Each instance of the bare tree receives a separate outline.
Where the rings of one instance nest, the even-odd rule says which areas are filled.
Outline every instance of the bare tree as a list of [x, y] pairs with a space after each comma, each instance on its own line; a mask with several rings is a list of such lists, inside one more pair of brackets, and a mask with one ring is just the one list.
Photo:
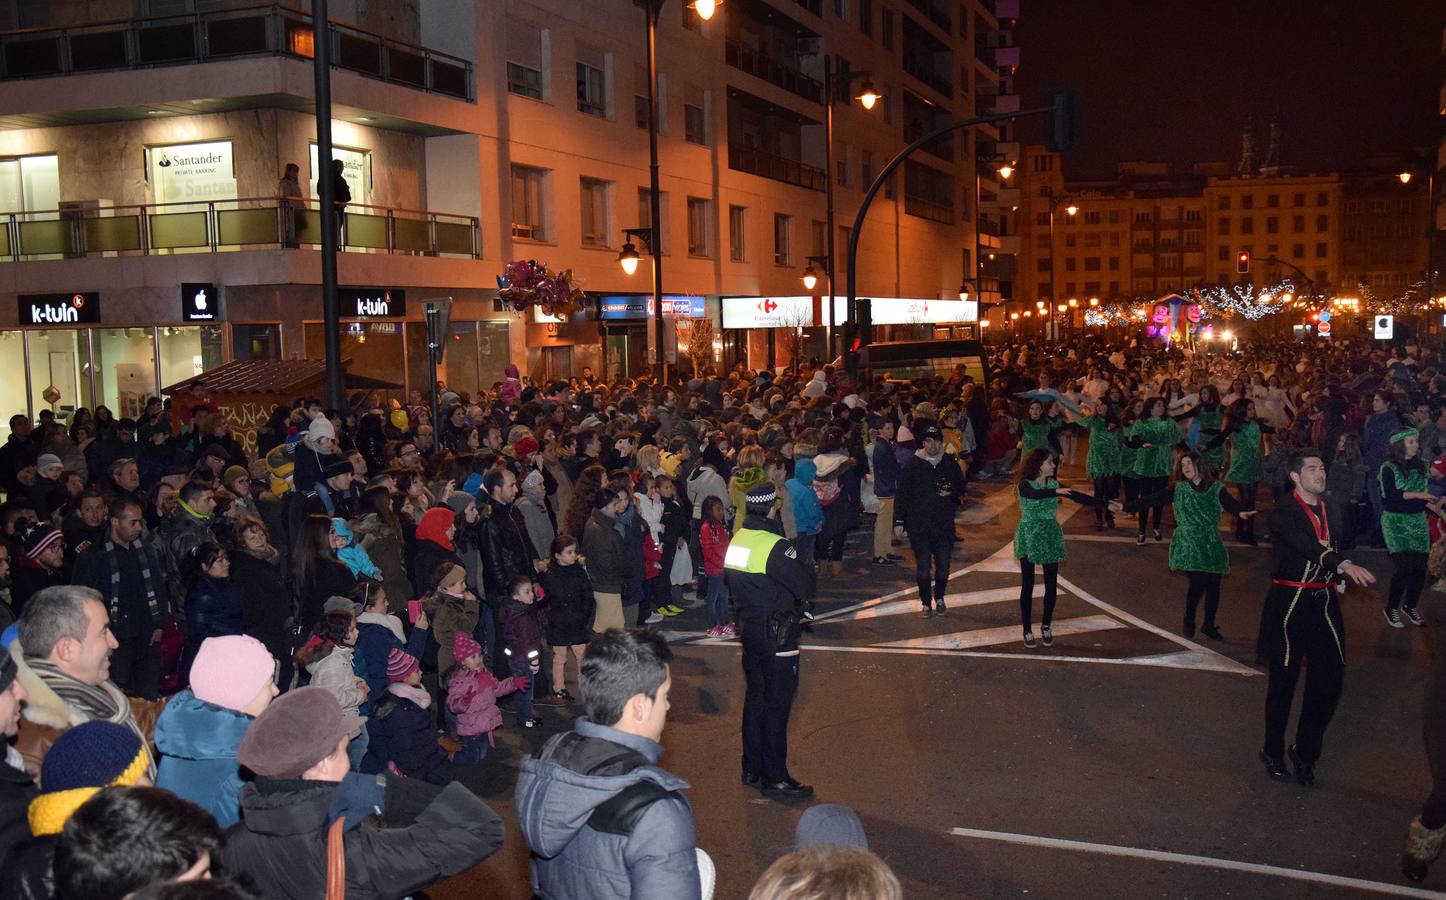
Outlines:
[[678, 320], [677, 325], [678, 344], [681, 354], [689, 359], [695, 376], [701, 375], [702, 371], [714, 362], [714, 346], [715, 332], [711, 319], [707, 318]]

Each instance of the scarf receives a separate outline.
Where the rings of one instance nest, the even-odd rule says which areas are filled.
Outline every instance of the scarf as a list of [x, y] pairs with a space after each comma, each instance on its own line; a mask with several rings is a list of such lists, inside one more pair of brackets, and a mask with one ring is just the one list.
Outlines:
[[398, 642], [404, 644], [405, 640], [401, 623], [396, 615], [388, 614], [380, 614], [369, 612], [363, 612], [357, 618], [358, 624], [367, 624], [378, 625], [385, 628], [394, 635]]
[[[140, 569], [144, 587], [146, 603], [152, 623], [158, 622], [161, 614], [160, 598], [156, 591], [149, 553], [139, 540], [125, 546], [138, 554]], [[116, 620], [119, 616], [120, 589], [121, 579], [116, 550], [118, 549], [108, 535], [103, 545], [103, 552], [108, 562], [110, 591], [108, 601], [109, 614], [112, 620]]]
[[205, 523], [209, 523], [211, 517], [202, 514], [189, 505], [183, 500], [178, 499], [177, 502], [179, 507], [183, 509], [187, 514], [193, 518]]
[[430, 696], [424, 688], [400, 682], [395, 682], [388, 685], [388, 692], [398, 697], [409, 700], [425, 711], [429, 708], [431, 701]]
[[[94, 686], [86, 684], [65, 673], [48, 661], [27, 656], [25, 662], [45, 686], [55, 693], [66, 706], [73, 725], [84, 721], [99, 720], [124, 725], [139, 737], [143, 745], [149, 746], [148, 738], [136, 723], [128, 699], [110, 680]], [[153, 779], [155, 775], [154, 760], [148, 763], [147, 774]]]

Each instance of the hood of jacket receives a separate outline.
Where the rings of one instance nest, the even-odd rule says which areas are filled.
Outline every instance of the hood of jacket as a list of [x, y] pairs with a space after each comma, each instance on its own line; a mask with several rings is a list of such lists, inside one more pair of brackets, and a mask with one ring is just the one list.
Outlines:
[[[535, 756], [527, 756], [522, 762], [516, 790], [517, 814], [521, 828], [532, 851], [543, 858], [550, 858], [560, 854], [585, 825], [595, 809], [629, 786], [644, 780], [651, 780], [668, 791], [686, 790], [691, 785], [676, 776], [654, 765], [642, 765], [625, 774], [612, 776], [584, 775], [553, 761], [541, 761]], [[619, 737], [630, 740], [624, 746], [637, 750], [655, 763], [661, 752], [661, 745], [589, 722], [585, 717], [577, 720], [576, 729], [579, 734], [616, 741]]]
[[368, 537], [386, 538], [392, 536], [392, 531], [388, 523], [378, 514], [374, 512], [366, 515], [360, 519], [355, 521], [352, 527], [353, 533], [358, 543]]
[[406, 642], [401, 621], [395, 614], [381, 614], [370, 612], [363, 612], [357, 616], [358, 626], [369, 625], [379, 626], [389, 630], [399, 642], [405, 644]]
[[810, 459], [802, 459], [795, 462], [794, 479], [802, 485], [806, 487], [811, 486], [816, 476], [816, 464]]
[[336, 784], [329, 782], [259, 778], [243, 788], [238, 797], [246, 830], [259, 834], [273, 836], [315, 835], [323, 832], [327, 825], [327, 815]]
[[751, 488], [768, 480], [763, 468], [746, 468], [736, 470], [732, 477], [733, 487], [745, 494]]
[[161, 754], [182, 759], [197, 760], [234, 758], [238, 746], [254, 719], [246, 714], [213, 705], [198, 699], [187, 689], [175, 695], [166, 705], [156, 722], [153, 739]]

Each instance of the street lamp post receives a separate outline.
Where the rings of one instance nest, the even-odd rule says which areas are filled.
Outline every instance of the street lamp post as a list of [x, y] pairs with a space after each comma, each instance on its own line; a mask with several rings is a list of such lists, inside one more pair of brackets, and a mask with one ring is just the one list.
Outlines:
[[[1436, 244], [1440, 228], [1438, 221], [1438, 206], [1435, 188], [1436, 167], [1433, 162], [1428, 162], [1427, 179], [1427, 211], [1426, 304], [1428, 308], [1435, 300], [1435, 276], [1436, 272], [1435, 257]], [[1400, 173], [1398, 177], [1402, 184], [1409, 184], [1414, 173], [1407, 170]], [[1429, 330], [1429, 314], [1426, 322]]]
[[[826, 269], [828, 292], [830, 298], [834, 295], [835, 275], [835, 213], [833, 152], [834, 140], [834, 106], [841, 95], [847, 96], [854, 80], [862, 80], [861, 91], [857, 98], [866, 110], [871, 110], [878, 100], [878, 95], [871, 82], [869, 72], [836, 71], [836, 59], [825, 53], [824, 61], [825, 133]], [[831, 361], [834, 350], [834, 325], [833, 308], [831, 299], [825, 312], [827, 356]], [[846, 316], [852, 317], [851, 311], [846, 309]]]
[[982, 248], [979, 224], [982, 212], [982, 182], [981, 167], [1001, 160], [1005, 162], [996, 170], [1000, 177], [1007, 180], [1012, 176], [1014, 169], [1013, 163], [1004, 156], [997, 154], [987, 157], [975, 159], [974, 226], [973, 281], [982, 308], [984, 297], [984, 287], [982, 271]]
[[[1058, 248], [1055, 228], [1056, 216], [1056, 210], [1061, 203], [1068, 199], [1068, 195], [1062, 195], [1057, 197], [1051, 196], [1049, 208], [1050, 264], [1051, 286], [1050, 297], [1051, 305], [1059, 296], [1060, 292], [1057, 277]], [[1078, 206], [1072, 203], [1065, 207], [1066, 212], [1071, 218], [1078, 213]]]
[[312, 0], [313, 57], [318, 170], [317, 177], [321, 217], [321, 273], [323, 309], [324, 351], [328, 405], [332, 408], [341, 408], [343, 403], [343, 376], [341, 360], [337, 290], [337, 258], [339, 232], [332, 178], [331, 98], [330, 93], [330, 35], [327, 0]]

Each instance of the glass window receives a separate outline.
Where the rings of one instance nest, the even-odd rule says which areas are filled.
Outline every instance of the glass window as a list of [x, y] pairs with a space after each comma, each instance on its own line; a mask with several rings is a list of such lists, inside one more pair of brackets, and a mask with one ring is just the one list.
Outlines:
[[[406, 367], [406, 388], [420, 390], [426, 397], [429, 387], [427, 332], [425, 323], [405, 323]], [[393, 374], [385, 377], [392, 381], [397, 381], [395, 359], [391, 365]]]
[[5, 411], [0, 417], [0, 436], [9, 437], [8, 419], [14, 413], [29, 414], [30, 407], [26, 398], [26, 386], [24, 376], [24, 332], [16, 330], [0, 331], [0, 370], [15, 374], [11, 377], [0, 381], [0, 409]]
[[147, 149], [148, 173], [153, 201], [159, 204], [234, 200], [238, 197], [234, 168], [232, 141], [227, 140], [201, 142], [152, 147]]
[[232, 326], [232, 355], [234, 360], [271, 359], [281, 359], [280, 324], [236, 324]]
[[477, 352], [477, 323], [469, 321], [451, 323], [451, 340], [446, 342], [443, 362], [445, 382], [450, 389], [460, 392], [475, 393], [481, 386]]
[[741, 262], [746, 261], [746, 208], [741, 206], [729, 205], [730, 261]]
[[605, 54], [592, 48], [579, 46], [576, 67], [576, 85], [578, 110], [589, 115], [603, 117], [607, 115], [607, 94], [605, 64]]
[[689, 142], [701, 145], [708, 145], [708, 125], [706, 112], [708, 105], [707, 93], [703, 88], [690, 84], [685, 84], [684, 115], [685, 139]]
[[511, 355], [509, 343], [509, 323], [505, 320], [483, 322], [479, 323], [478, 343], [479, 347], [479, 386], [488, 387], [503, 380], [505, 366], [509, 363]]
[[[78, 329], [47, 329], [27, 332], [30, 358], [29, 372], [32, 410], [36, 413], [44, 409], [52, 409], [63, 418], [80, 406], [93, 408], [90, 386], [90, 362], [85, 331]], [[48, 403], [42, 396], [48, 387], [54, 386], [60, 395], [55, 404]]]
[[[109, 406], [116, 417], [138, 417], [143, 411], [146, 398], [157, 392], [153, 329], [149, 327], [93, 329], [92, 340], [100, 402]], [[173, 383], [189, 376], [188, 372], [167, 383]]]
[[[400, 365], [403, 355], [402, 323], [390, 322], [343, 322], [340, 326], [341, 357], [352, 361], [346, 372], [348, 376], [359, 375], [395, 386], [390, 388], [374, 387], [368, 388], [368, 392], [375, 391], [383, 397], [407, 398]], [[305, 357], [312, 359], [321, 359], [325, 357], [323, 323], [309, 322], [304, 324], [304, 341]], [[420, 324], [413, 331], [421, 332], [422, 373], [425, 378], [425, 326]]]
[[27, 211], [51, 211], [59, 208], [58, 155], [52, 154], [0, 159], [0, 212]]
[[[333, 144], [332, 151], [332, 158], [343, 162], [343, 177], [351, 194], [351, 203], [364, 205], [369, 204], [371, 199], [372, 175], [371, 151], [363, 148], [344, 147]], [[313, 141], [309, 146], [310, 180], [308, 185], [309, 195], [314, 200], [319, 199], [319, 180], [321, 169], [318, 159], [318, 145]]]
[[687, 197], [689, 254], [698, 257], [711, 257], [711, 202], [702, 198]]
[[199, 326], [162, 326], [158, 332], [158, 344], [161, 365], [160, 382], [163, 387], [200, 374], [207, 370], [218, 367], [222, 364], [222, 331], [219, 325]]
[[544, 211], [544, 185], [547, 171], [524, 166], [512, 165], [511, 169], [512, 237], [541, 241], [548, 239]]
[[544, 95], [542, 30], [530, 24], [509, 19], [507, 23], [507, 43], [506, 50], [508, 90], [512, 93], [540, 100]]
[[774, 217], [774, 260], [777, 265], [789, 265], [791, 261], [790, 243], [791, 235], [791, 217], [785, 214], [776, 213]]
[[581, 213], [581, 241], [584, 246], [601, 247], [608, 247], [609, 218], [608, 199], [610, 183], [606, 181], [584, 177], [580, 179]]

